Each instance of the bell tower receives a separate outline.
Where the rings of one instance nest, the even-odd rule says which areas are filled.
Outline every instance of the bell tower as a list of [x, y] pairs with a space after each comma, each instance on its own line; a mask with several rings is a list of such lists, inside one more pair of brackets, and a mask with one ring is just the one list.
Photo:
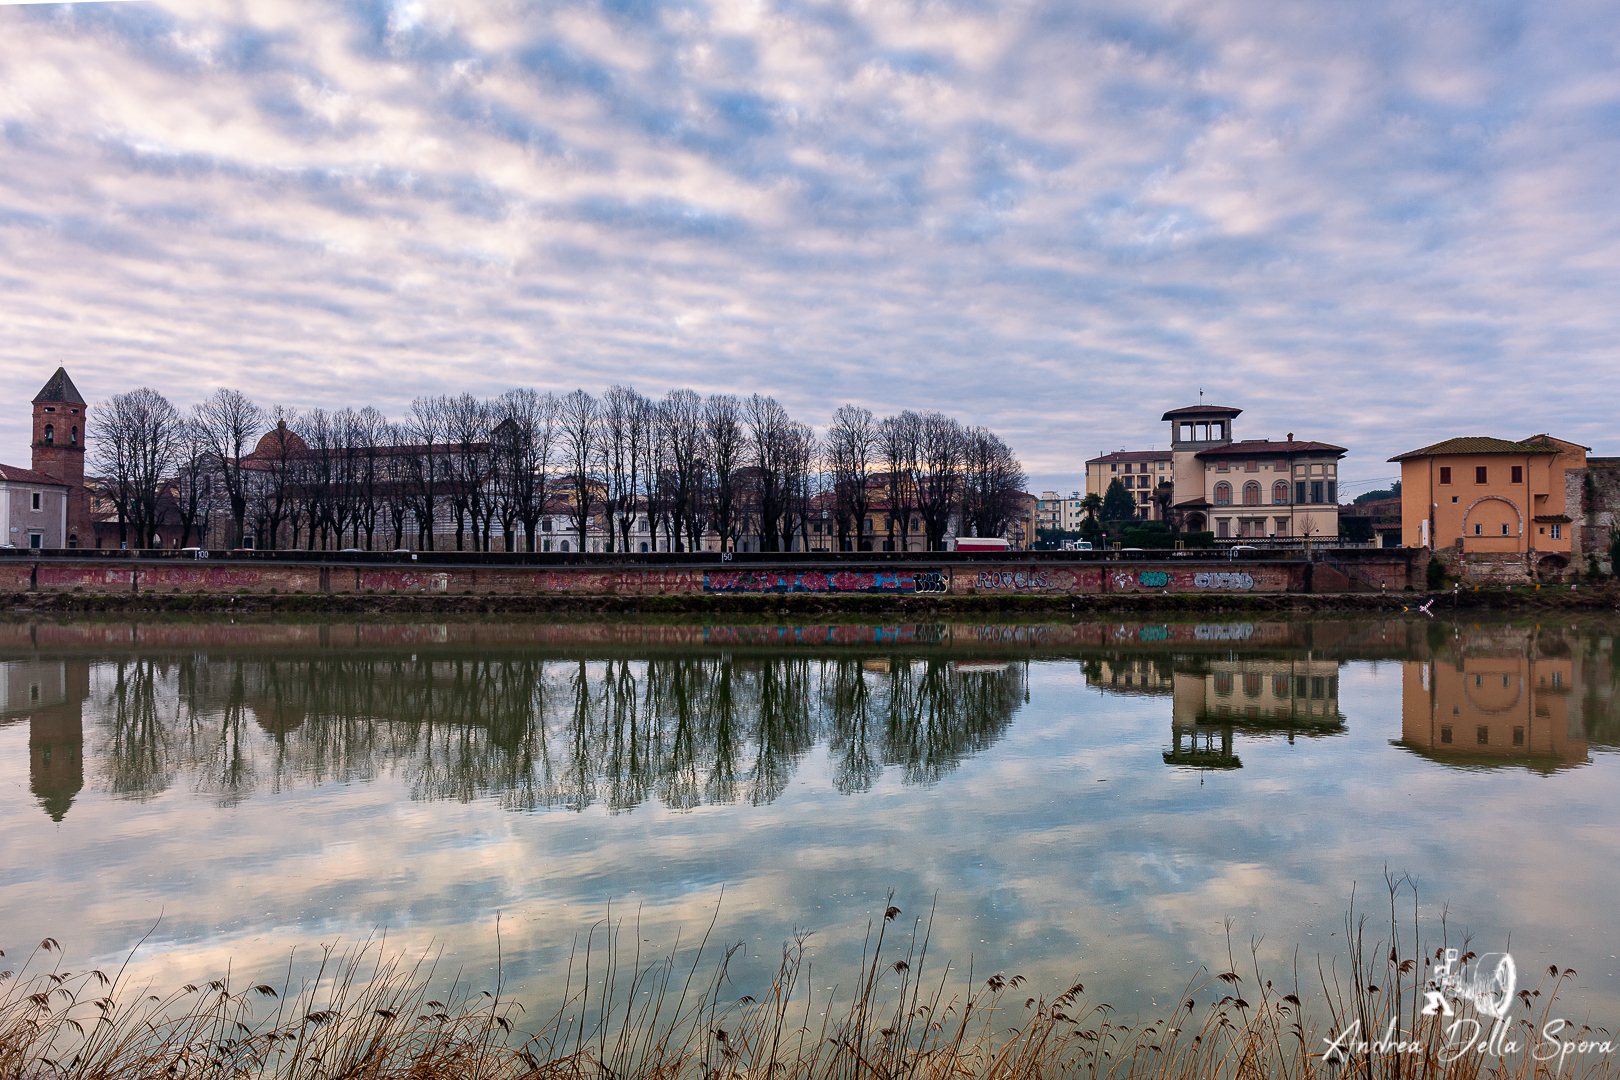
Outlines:
[[33, 400], [32, 469], [70, 487], [68, 509], [68, 547], [89, 547], [92, 536], [88, 493], [84, 485], [84, 464], [88, 406], [63, 367], [59, 367]]

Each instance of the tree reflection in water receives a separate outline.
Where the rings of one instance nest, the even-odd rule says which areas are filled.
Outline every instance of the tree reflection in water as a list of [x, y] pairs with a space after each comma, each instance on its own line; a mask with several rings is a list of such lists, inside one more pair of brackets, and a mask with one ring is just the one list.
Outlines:
[[820, 742], [828, 746], [838, 791], [867, 791], [887, 767], [898, 768], [904, 783], [930, 784], [1004, 734], [1024, 699], [1024, 669], [1012, 663], [990, 671], [960, 671], [945, 658], [686, 657], [586, 660], [526, 658], [442, 659], [402, 654], [383, 657], [129, 659], [102, 666], [91, 698], [101, 736], [98, 758], [110, 790], [123, 797], [149, 798], [187, 779], [195, 791], [225, 804], [298, 784], [404, 776], [415, 799], [465, 801], [493, 795], [507, 808], [565, 807], [580, 810], [600, 802], [616, 812], [653, 800], [675, 809], [736, 802], [770, 803], [784, 792], [801, 758]]

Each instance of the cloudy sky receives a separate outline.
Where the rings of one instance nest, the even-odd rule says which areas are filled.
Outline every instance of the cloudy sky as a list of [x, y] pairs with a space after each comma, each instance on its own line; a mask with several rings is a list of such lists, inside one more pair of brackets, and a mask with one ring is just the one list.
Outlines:
[[398, 416], [415, 394], [531, 387], [768, 392], [818, 427], [839, 403], [939, 409], [1000, 430], [1024, 459], [1034, 488], [1081, 485], [1084, 459], [1105, 448], [1164, 445], [1163, 410], [1205, 398], [1245, 409], [1238, 436], [1326, 438], [1350, 447], [1347, 481], [1388, 477], [1388, 455], [1456, 433], [1555, 433], [1618, 454], [1620, 287], [1620, 6], [1597, 0], [1313, 3], [1135, 0], [888, 3], [828, 0], [599, 0], [595, 2], [175, 2], [0, 6], [0, 371], [19, 405], [0, 416], [0, 460], [27, 465], [26, 400], [60, 362], [92, 401], [147, 383], [184, 407], [221, 383], [293, 408], [372, 403]]

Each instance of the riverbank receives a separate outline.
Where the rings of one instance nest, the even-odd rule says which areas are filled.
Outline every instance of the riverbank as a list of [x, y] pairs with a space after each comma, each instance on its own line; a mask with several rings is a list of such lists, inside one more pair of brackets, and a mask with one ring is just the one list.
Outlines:
[[668, 615], [847, 616], [882, 615], [937, 618], [999, 616], [1072, 617], [1184, 613], [1311, 614], [1399, 613], [1422, 610], [1437, 616], [1453, 612], [1620, 612], [1620, 587], [1611, 581], [1598, 585], [1484, 588], [1437, 592], [1267, 593], [1151, 593], [967, 595], [753, 593], [680, 595], [500, 595], [292, 593], [142, 593], [16, 592], [0, 598], [0, 608], [12, 614], [296, 614], [465, 616], [488, 615]]

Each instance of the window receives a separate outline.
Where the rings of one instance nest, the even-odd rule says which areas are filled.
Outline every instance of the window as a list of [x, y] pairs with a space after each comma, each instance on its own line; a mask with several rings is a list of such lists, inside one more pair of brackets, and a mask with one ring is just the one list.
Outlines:
[[1561, 524], [1556, 523], [1551, 525], [1551, 539], [1561, 539], [1562, 533]]
[[1278, 481], [1273, 487], [1273, 503], [1280, 505], [1287, 504], [1289, 499], [1289, 486], [1287, 481]]
[[78, 430], [76, 426], [73, 426], [70, 431], [70, 445], [76, 446], [78, 443]]
[[1230, 505], [1232, 500], [1232, 490], [1230, 484], [1224, 481], [1217, 484], [1214, 491], [1214, 502], [1218, 505]]
[[1516, 465], [1511, 467], [1511, 483], [1517, 485], [1523, 483], [1523, 466]]
[[1246, 461], [1245, 471], [1250, 472], [1256, 472], [1259, 468], [1259, 464], [1257, 460], [1251, 459]]
[[1213, 678], [1215, 691], [1218, 695], [1225, 696], [1230, 696], [1233, 690], [1233, 677], [1231, 673], [1216, 673]]
[[1298, 481], [1295, 486], [1296, 490], [1296, 495], [1295, 502], [1300, 503], [1306, 502], [1307, 490], [1307, 485], [1305, 481]]
[[647, 542], [640, 542], [640, 553], [647, 553], [649, 550], [649, 546]]
[[36, 491], [31, 493], [31, 509], [34, 511], [42, 511], [42, 493]]
[[1489, 745], [1489, 727], [1486, 725], [1478, 725], [1476, 729], [1476, 737], [1478, 745]]
[[1256, 506], [1260, 505], [1261, 497], [1261, 492], [1260, 485], [1254, 481], [1250, 481], [1245, 486], [1243, 492], [1243, 501], [1245, 506]]
[[565, 553], [570, 550], [569, 541], [563, 540], [560, 544], [560, 551]]
[[1252, 698], [1258, 698], [1262, 692], [1263, 676], [1257, 673], [1245, 673], [1243, 687], [1245, 695]]
[[1225, 472], [1229, 470], [1229, 462], [1224, 459], [1217, 462], [1217, 471], [1221, 472]]
[[1288, 465], [1286, 460], [1279, 459], [1273, 464], [1274, 471], [1281, 472], [1287, 471]]
[[1215, 422], [1210, 425], [1210, 435], [1213, 440], [1219, 440], [1223, 438], [1224, 426], [1223, 422]]
[[39, 550], [43, 548], [43, 535], [37, 532], [29, 533], [29, 548]]
[[1110, 465], [1111, 472], [1117, 473], [1119, 468], [1117, 463], [1114, 463]]
[[1509, 530], [1509, 524], [1503, 523], [1501, 527], [1502, 535], [1506, 536], [1510, 535]]
[[1522, 747], [1524, 744], [1524, 728], [1521, 726], [1514, 726], [1512, 730], [1512, 744], [1516, 747]]
[[1440, 731], [1440, 741], [1444, 744], [1449, 744], [1453, 741], [1452, 736], [1452, 729], [1451, 725], [1442, 725]]
[[1280, 699], [1290, 697], [1291, 681], [1289, 677], [1285, 675], [1282, 675], [1273, 677], [1273, 695]]
[[551, 540], [548, 538], [542, 540], [542, 544], [541, 551], [549, 553], [551, 550]]
[[44, 429], [44, 433], [43, 442], [48, 445], [53, 443], [54, 439], [54, 429], [53, 425], [47, 424]]
[[1440, 475], [1439, 484], [1448, 485], [1453, 481], [1451, 475], [1452, 471], [1450, 467], [1441, 467], [1439, 471]]
[[1336, 481], [1327, 481], [1327, 496], [1326, 501], [1330, 503], [1336, 503]]
[[1323, 502], [1323, 482], [1318, 480], [1310, 482], [1310, 502], [1318, 504]]
[[553, 523], [551, 519], [544, 519], [541, 523], [541, 528], [543, 532], [551, 532], [553, 529]]
[[1488, 470], [1486, 466], [1479, 466], [1475, 468], [1475, 480], [1476, 484], [1487, 484]]
[[1475, 535], [1482, 535], [1482, 531], [1483, 527], [1482, 524], [1476, 523], [1475, 526]]
[[1229, 519], [1217, 519], [1217, 538], [1229, 538]]

